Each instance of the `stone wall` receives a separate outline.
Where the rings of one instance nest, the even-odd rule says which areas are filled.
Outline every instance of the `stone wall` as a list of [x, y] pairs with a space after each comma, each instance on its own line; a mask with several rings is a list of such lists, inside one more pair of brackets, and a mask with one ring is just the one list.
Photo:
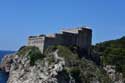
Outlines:
[[78, 34], [75, 34], [67, 32], [63, 32], [62, 39], [63, 39], [62, 43], [63, 42], [62, 44], [68, 46], [76, 45], [77, 37]]
[[35, 46], [39, 48], [42, 53], [43, 53], [44, 48], [45, 36], [37, 36], [33, 37], [29, 37], [28, 42], [28, 46]]
[[90, 50], [92, 39], [92, 31], [91, 29], [83, 28], [78, 28], [74, 29], [64, 30], [60, 33], [56, 34], [53, 35], [55, 36], [37, 36], [29, 37], [28, 41], [28, 45], [30, 46], [34, 46], [39, 47], [42, 53], [43, 53], [43, 50], [48, 47], [54, 45], [61, 45], [70, 46], [75, 45], [79, 47], [80, 49], [84, 49], [89, 52]]
[[57, 45], [59, 43], [55, 41], [58, 41], [54, 38], [49, 37], [45, 37], [44, 48], [46, 48], [53, 45]]
[[80, 29], [78, 36], [77, 45], [81, 48], [87, 49], [86, 50], [90, 48], [92, 41], [92, 31], [87, 29], [82, 29], [81, 31]]

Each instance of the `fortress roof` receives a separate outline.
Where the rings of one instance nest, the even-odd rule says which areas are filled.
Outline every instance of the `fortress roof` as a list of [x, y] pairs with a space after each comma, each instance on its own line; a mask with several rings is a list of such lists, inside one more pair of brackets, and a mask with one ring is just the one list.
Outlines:
[[62, 32], [73, 33], [71, 34], [76, 34], [80, 33], [78, 32], [83, 30], [86, 31], [93, 31], [88, 27], [77, 27], [79, 28], [74, 28], [66, 29], [62, 29], [61, 32], [53, 34], [50, 34], [46, 35], [42, 34], [38, 36], [29, 36], [29, 39], [40, 38], [46, 37], [51, 38], [55, 38], [57, 34], [61, 34], [60, 35], [64, 33]]
[[88, 28], [90, 27], [77, 27], [79, 28], [67, 29], [62, 29], [61, 32], [67, 32], [76, 34], [81, 30], [85, 30], [89, 31], [92, 30]]
[[46, 36], [46, 37], [53, 38], [57, 37], [56, 36], [55, 34], [49, 34], [47, 35]]

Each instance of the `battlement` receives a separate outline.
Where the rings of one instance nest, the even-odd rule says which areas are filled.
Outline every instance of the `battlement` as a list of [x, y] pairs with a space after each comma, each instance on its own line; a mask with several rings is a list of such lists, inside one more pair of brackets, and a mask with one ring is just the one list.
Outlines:
[[28, 46], [35, 46], [37, 47], [41, 50], [42, 54], [46, 48], [53, 45], [59, 45], [70, 46], [74, 45], [79, 47], [79, 48], [87, 50], [85, 51], [89, 51], [89, 50], [91, 46], [92, 36], [92, 30], [88, 28], [84, 27], [77, 27], [79, 28], [67, 29], [62, 29], [60, 33], [58, 33], [47, 35], [42, 35], [44, 34], [37, 36], [29, 36], [28, 41]]

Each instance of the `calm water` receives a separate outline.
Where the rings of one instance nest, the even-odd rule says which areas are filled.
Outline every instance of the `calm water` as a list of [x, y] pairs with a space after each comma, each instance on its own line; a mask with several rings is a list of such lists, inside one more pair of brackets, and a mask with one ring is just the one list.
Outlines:
[[8, 77], [8, 73], [7, 73], [0, 71], [0, 83], [7, 83]]

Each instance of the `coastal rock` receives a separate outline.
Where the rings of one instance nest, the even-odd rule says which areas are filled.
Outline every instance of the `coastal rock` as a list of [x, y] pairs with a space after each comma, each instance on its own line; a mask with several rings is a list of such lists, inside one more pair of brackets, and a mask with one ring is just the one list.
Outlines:
[[52, 46], [54, 47], [49, 47], [49, 48], [45, 50], [44, 54], [41, 54], [41, 53], [37, 47], [22, 47], [16, 54], [5, 58], [5, 62], [9, 62], [9, 69], [6, 71], [9, 72], [9, 78], [7, 83], [111, 83], [111, 81], [105, 73], [95, 64], [91, 61], [88, 60], [84, 58], [80, 58], [77, 54], [77, 53], [72, 52], [69, 48], [62, 46]]
[[11, 65], [13, 62], [14, 55], [5, 55], [3, 58], [1, 63], [3, 64], [0, 64], [0, 70], [2, 70], [6, 72], [9, 72], [11, 67]]
[[30, 66], [30, 62], [26, 54], [23, 58], [20, 59], [20, 56], [19, 58], [17, 54], [13, 60], [14, 60], [14, 63], [12, 63], [10, 71], [10, 75], [9, 78], [8, 83], [75, 83], [74, 81], [72, 82], [72, 78], [71, 80], [68, 74], [67, 77], [69, 80], [70, 81], [66, 80], [59, 80], [55, 77], [58, 77], [56, 76], [61, 77], [57, 74], [63, 72], [63, 67], [65, 66], [65, 62], [64, 58], [58, 56], [58, 50], [57, 50], [51, 54], [54, 56], [54, 59], [56, 63], [49, 65], [48, 63], [50, 62], [46, 61], [46, 57], [41, 63], [41, 61], [37, 61], [35, 65], [34, 66]]

